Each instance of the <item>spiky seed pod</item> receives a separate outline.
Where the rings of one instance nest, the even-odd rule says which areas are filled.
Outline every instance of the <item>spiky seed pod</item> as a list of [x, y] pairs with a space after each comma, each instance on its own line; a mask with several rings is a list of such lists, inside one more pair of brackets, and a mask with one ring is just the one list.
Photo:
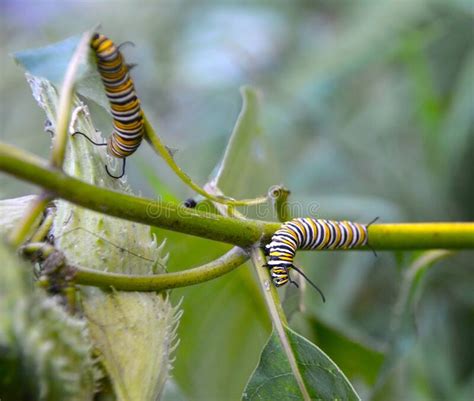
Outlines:
[[0, 260], [2, 260], [2, 280], [0, 280], [0, 345], [3, 355], [9, 355], [8, 361], [2, 355], [0, 364], [9, 375], [0, 375], [0, 399], [24, 399], [58, 401], [66, 400], [79, 401], [92, 401], [102, 374], [91, 352], [92, 347], [85, 321], [70, 315], [60, 306], [55, 298], [47, 297], [43, 291], [32, 287], [31, 266], [19, 259], [15, 252], [0, 242]]
[[[118, 400], [131, 401], [138, 400], [155, 401], [161, 393], [170, 370], [171, 354], [175, 346], [176, 327], [180, 314], [177, 308], [172, 306], [166, 294], [117, 292], [81, 287], [83, 309], [94, 345], [99, 352], [101, 360], [109, 377]], [[55, 245], [62, 250], [70, 263], [96, 269], [114, 272], [140, 274], [152, 274], [165, 271], [167, 256], [162, 256], [164, 243], [159, 246], [151, 236], [149, 227], [107, 216], [75, 206], [65, 201], [57, 201], [55, 218], [52, 233], [55, 239]], [[69, 141], [64, 167], [66, 172], [92, 184], [108, 187], [118, 191], [130, 193], [128, 185], [122, 180], [115, 180], [106, 175], [104, 163], [112, 164], [103, 149], [95, 147], [77, 135]], [[56, 92], [47, 81], [31, 77], [29, 81], [39, 103], [54, 127], [57, 101]], [[82, 132], [93, 140], [102, 141], [91, 122], [87, 107], [75, 99], [73, 129]]]

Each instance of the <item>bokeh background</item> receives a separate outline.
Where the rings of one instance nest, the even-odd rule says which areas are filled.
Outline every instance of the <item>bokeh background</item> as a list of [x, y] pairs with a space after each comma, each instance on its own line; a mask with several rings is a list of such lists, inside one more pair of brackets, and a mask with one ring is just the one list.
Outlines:
[[[204, 184], [221, 158], [241, 106], [239, 87], [248, 83], [260, 89], [262, 96], [261, 117], [266, 139], [249, 153], [247, 162], [256, 165], [251, 175], [237, 174], [226, 190], [230, 196], [245, 197], [265, 193], [269, 185], [283, 183], [292, 191], [291, 199], [303, 206], [318, 204], [317, 216], [368, 222], [378, 215], [382, 222], [468, 220], [474, 219], [474, 17], [474, 5], [470, 0], [254, 1], [36, 1], [0, 0], [0, 138], [46, 158], [50, 149], [49, 135], [43, 132], [44, 116], [33, 100], [22, 71], [9, 54], [18, 50], [48, 45], [101, 24], [101, 31], [118, 43], [132, 40], [136, 45], [123, 48], [127, 61], [139, 64], [132, 72], [145, 111], [169, 147], [177, 149], [176, 160], [196, 181]], [[366, 400], [469, 400], [474, 392], [474, 291], [473, 254], [464, 251], [439, 261], [424, 273], [415, 301], [403, 306], [408, 272], [419, 255], [412, 253], [350, 253], [299, 254], [298, 261], [325, 292], [329, 302], [323, 305], [310, 290], [300, 301], [304, 310], [295, 312], [295, 293], [288, 294], [286, 304], [295, 328], [333, 357]], [[246, 267], [200, 287], [173, 291], [176, 302], [183, 297], [184, 314], [180, 329], [181, 345], [177, 352], [173, 379], [167, 397], [171, 399], [206, 400], [238, 399], [257, 361], [271, 327], [250, 268]], [[127, 164], [130, 183], [138, 194], [180, 201], [192, 195], [145, 143]], [[159, 237], [168, 239], [171, 271], [208, 261], [225, 251], [225, 245], [158, 230]], [[38, 190], [1, 174], [0, 196], [5, 199]], [[98, 126], [106, 133], [112, 128], [106, 114], [91, 104]]]

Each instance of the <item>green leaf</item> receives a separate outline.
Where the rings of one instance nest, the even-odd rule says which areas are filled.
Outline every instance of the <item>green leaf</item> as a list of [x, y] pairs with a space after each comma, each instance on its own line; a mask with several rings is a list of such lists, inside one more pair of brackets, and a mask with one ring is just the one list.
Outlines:
[[[328, 356], [316, 346], [290, 329], [285, 328], [293, 352], [296, 358], [298, 367], [307, 390], [312, 400], [359, 400], [359, 397], [346, 377]], [[302, 399], [298, 385], [292, 373], [291, 367], [283, 350], [277, 334], [273, 332], [261, 355], [261, 359], [246, 388], [242, 398], [245, 401], [263, 400]]]
[[[79, 44], [84, 35], [80, 34], [44, 47], [20, 51], [13, 54], [14, 58], [29, 74], [46, 79], [57, 87], [62, 83], [65, 74], [69, 63]], [[94, 57], [92, 52], [88, 51], [84, 56], [83, 62], [78, 66], [78, 70], [76, 76], [76, 90], [83, 95], [93, 100], [107, 109], [109, 103], [104, 91], [103, 85], [97, 70]], [[90, 34], [96, 29], [93, 29], [88, 33]]]
[[243, 194], [243, 190], [249, 191], [249, 182], [253, 183], [252, 187], [256, 194], [261, 195], [268, 189], [269, 182], [264, 183], [265, 178], [272, 169], [272, 161], [260, 121], [259, 100], [260, 95], [257, 90], [249, 86], [245, 86], [240, 89], [243, 101], [242, 108], [231, 136], [228, 143], [222, 160], [217, 168], [211, 183], [227, 195], [236, 197], [249, 196], [248, 192]]
[[[65, 40], [40, 48], [26, 50], [17, 52], [13, 54], [16, 61], [19, 64], [28, 72], [32, 75], [46, 79], [56, 85], [60, 85], [64, 77], [66, 70], [73, 55], [82, 38], [82, 35], [76, 35]], [[81, 65], [78, 70], [77, 78], [85, 75], [88, 71], [88, 65]]]
[[313, 320], [313, 328], [316, 332], [318, 345], [330, 356], [351, 380], [363, 378], [368, 385], [373, 385], [377, 377], [380, 368], [384, 360], [385, 355], [380, 345], [354, 334], [348, 333], [347, 329], [341, 329], [327, 324], [321, 320]]

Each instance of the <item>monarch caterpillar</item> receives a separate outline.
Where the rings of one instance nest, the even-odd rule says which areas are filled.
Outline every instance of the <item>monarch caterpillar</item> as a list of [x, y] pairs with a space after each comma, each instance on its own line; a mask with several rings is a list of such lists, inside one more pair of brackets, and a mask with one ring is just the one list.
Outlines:
[[268, 260], [265, 266], [270, 268], [270, 272], [273, 282], [276, 287], [282, 286], [290, 282], [297, 286], [296, 282], [292, 281], [289, 273], [290, 269], [294, 269], [304, 277], [321, 295], [324, 303], [325, 298], [321, 291], [315, 284], [311, 282], [301, 270], [293, 264], [294, 257], [298, 249], [349, 249], [354, 247], [366, 245], [368, 241], [367, 227], [374, 222], [372, 222], [367, 225], [345, 221], [337, 221], [309, 218], [297, 218], [283, 224], [273, 235], [270, 243], [265, 246], [265, 251], [268, 256]]
[[95, 52], [98, 70], [105, 88], [105, 91], [108, 98], [113, 119], [114, 131], [106, 143], [98, 143], [94, 142], [80, 131], [73, 134], [80, 134], [86, 137], [92, 143], [99, 146], [107, 146], [107, 150], [110, 155], [117, 158], [123, 159], [123, 165], [122, 172], [120, 176], [111, 175], [106, 165], [105, 167], [108, 174], [114, 178], [120, 178], [124, 175], [125, 169], [125, 158], [133, 153], [140, 145], [144, 135], [144, 131], [143, 112], [140, 105], [140, 101], [136, 94], [134, 84], [129, 73], [129, 66], [124, 63], [124, 59], [118, 47], [107, 36], [97, 33], [92, 36], [90, 44], [91, 49]]

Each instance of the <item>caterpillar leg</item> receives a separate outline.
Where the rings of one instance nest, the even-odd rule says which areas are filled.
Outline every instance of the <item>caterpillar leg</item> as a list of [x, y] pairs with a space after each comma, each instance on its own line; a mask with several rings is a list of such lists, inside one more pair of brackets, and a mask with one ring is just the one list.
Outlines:
[[[107, 165], [105, 165], [105, 169], [107, 173], [111, 178], [118, 179], [123, 177], [125, 173], [126, 160], [127, 159], [123, 158], [122, 171], [120, 175], [116, 176], [110, 173], [110, 172]], [[105, 146], [109, 145], [105, 142], [106, 143], [99, 143], [94, 141], [85, 134], [79, 131], [75, 131], [72, 135], [73, 136], [78, 134], [83, 136], [90, 142], [94, 145], [97, 146]]]
[[119, 179], [123, 177], [125, 173], [126, 159], [127, 158], [123, 158], [122, 171], [120, 175], [119, 176], [115, 176], [109, 172], [108, 166], [106, 164], [105, 167], [106, 171], [108, 175], [112, 178], [117, 179]]
[[79, 131], [76, 131], [71, 134], [73, 136], [77, 135], [81, 135], [83, 136], [90, 142], [94, 145], [97, 146], [107, 146], [107, 143], [99, 143], [94, 141], [85, 134]]

